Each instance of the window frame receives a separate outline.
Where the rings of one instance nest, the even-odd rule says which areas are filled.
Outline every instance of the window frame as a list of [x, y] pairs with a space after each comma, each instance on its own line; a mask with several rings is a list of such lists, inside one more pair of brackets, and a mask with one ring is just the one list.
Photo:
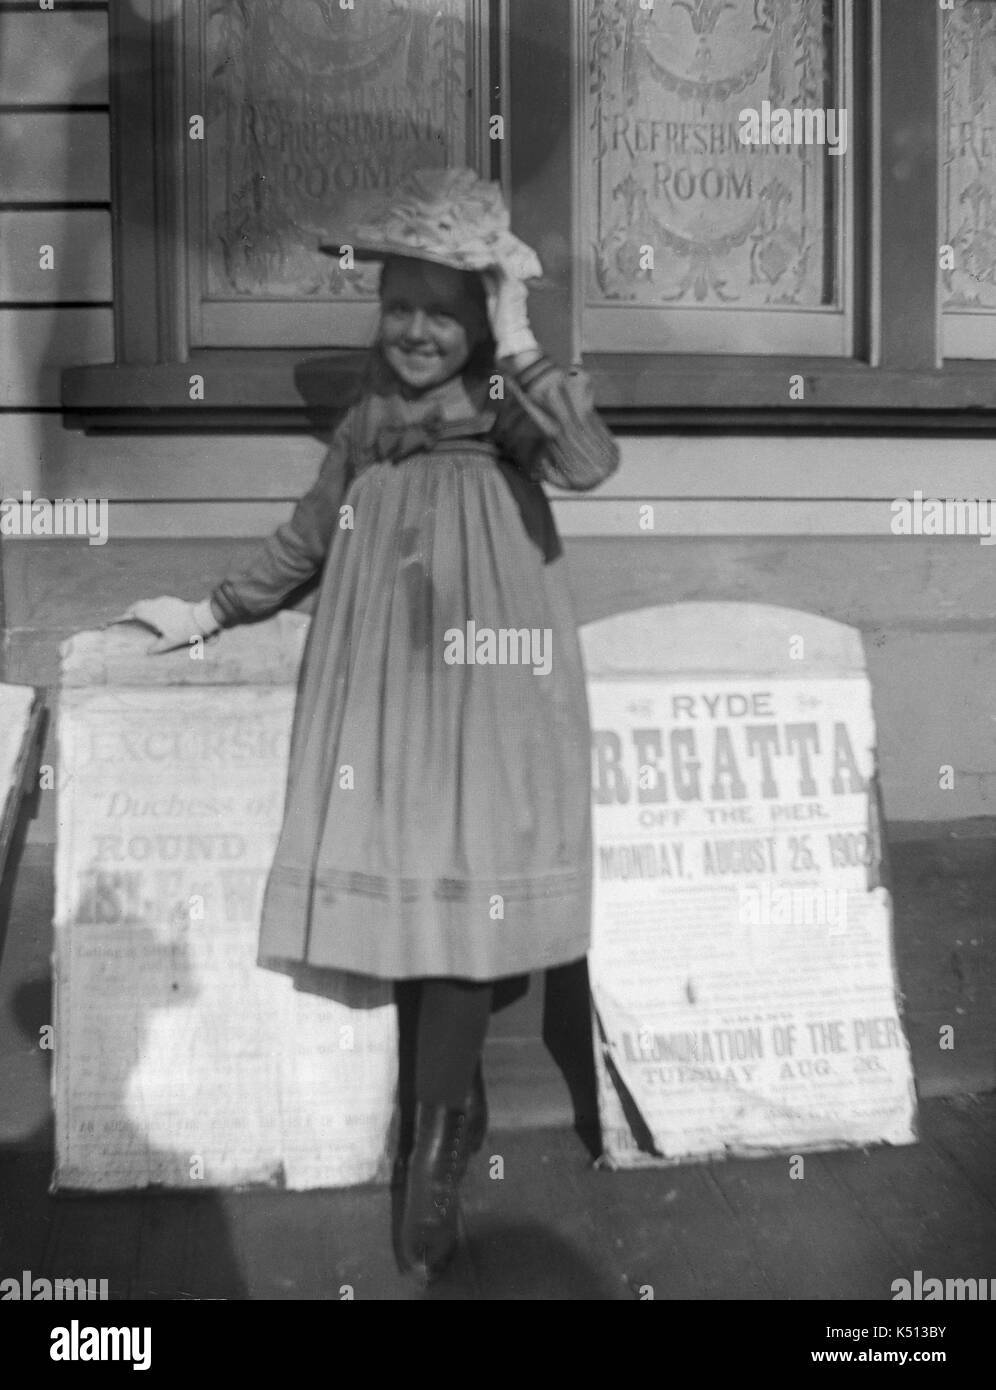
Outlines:
[[[599, 355], [620, 352], [619, 339], [628, 330], [646, 343], [674, 342], [667, 352], [690, 357], [728, 353], [740, 357], [753, 355], [850, 358], [857, 331], [854, 296], [855, 223], [854, 184], [862, 160], [826, 158], [825, 178], [832, 179], [832, 217], [835, 302], [827, 306], [743, 308], [686, 303], [675, 305], [585, 303], [585, 269], [580, 267], [576, 289], [574, 355], [577, 360], [578, 344], [587, 340], [586, 352]], [[589, 157], [588, 121], [590, 116], [588, 36], [586, 26], [594, 0], [581, 0], [572, 7], [574, 56], [571, 93], [575, 167], [572, 241], [579, 246], [592, 231], [582, 181]], [[853, 49], [854, 0], [822, 0], [831, 7], [834, 21], [831, 66], [834, 103], [854, 111], [854, 74], [850, 56]], [[635, 344], [632, 351], [644, 355], [657, 349]], [[782, 347], [754, 348], [753, 343], [780, 342]], [[603, 348], [591, 341], [594, 337], [607, 339]], [[687, 347], [681, 348], [681, 334], [687, 335]]]
[[[327, 349], [330, 322], [341, 335], [339, 347], [362, 349], [370, 341], [376, 326], [377, 307], [375, 297], [347, 299], [293, 297], [276, 293], [247, 298], [231, 293], [212, 294], [206, 281], [208, 253], [204, 227], [208, 208], [208, 141], [186, 142], [184, 195], [187, 209], [187, 308], [190, 350], [234, 347], [276, 349], [286, 346], [302, 351]], [[453, 0], [463, 11], [467, 38], [462, 79], [454, 83], [462, 95], [465, 140], [462, 158], [480, 172], [490, 171], [491, 152], [484, 107], [489, 77], [490, 29], [494, 19], [488, 0]], [[188, 112], [203, 111], [208, 105], [207, 40], [208, 0], [184, 0], [180, 19], [189, 59], [181, 78]]]
[[[577, 52], [577, 0], [493, 0], [492, 59], [503, 75], [492, 87], [491, 112], [505, 116], [505, 140], [496, 143], [492, 169], [506, 184], [515, 230], [543, 253], [549, 287], [534, 294], [531, 309], [536, 332], [553, 359], [582, 366], [591, 376], [597, 405], [617, 430], [862, 432], [996, 432], [996, 363], [982, 359], [943, 359], [940, 269], [942, 14], [936, 0], [862, 0], [855, 6], [853, 84], [856, 109], [866, 113], [866, 138], [853, 141], [856, 253], [854, 257], [855, 357], [774, 356], [579, 352], [572, 227], [576, 209], [578, 133], [573, 120], [551, 120], [551, 111], [576, 112], [583, 56]], [[363, 354], [355, 350], [189, 349], [184, 330], [182, 146], [156, 133], [184, 129], [174, 0], [145, 0], [151, 25], [129, 5], [112, 6], [111, 49], [112, 207], [114, 219], [116, 363], [64, 373], [65, 422], [89, 429], [131, 427], [313, 430], [325, 427], [356, 393]], [[205, 400], [189, 400], [189, 377], [196, 371], [206, 377]], [[789, 377], [804, 376], [804, 399], [789, 399]]]

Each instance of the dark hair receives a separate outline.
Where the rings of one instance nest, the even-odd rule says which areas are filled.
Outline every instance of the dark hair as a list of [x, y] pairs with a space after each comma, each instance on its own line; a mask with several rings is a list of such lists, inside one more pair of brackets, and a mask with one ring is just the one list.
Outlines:
[[[485, 328], [485, 333], [472, 350], [461, 372], [469, 393], [473, 396], [473, 386], [482, 384], [486, 387], [495, 368], [496, 345], [490, 325], [487, 307], [487, 297], [483, 277], [476, 271], [460, 270], [464, 289]], [[378, 335], [370, 348], [364, 380], [364, 390], [383, 392], [394, 384], [394, 375], [383, 359]], [[385, 275], [393, 259], [388, 256], [381, 265], [378, 280], [378, 295], [382, 297]]]

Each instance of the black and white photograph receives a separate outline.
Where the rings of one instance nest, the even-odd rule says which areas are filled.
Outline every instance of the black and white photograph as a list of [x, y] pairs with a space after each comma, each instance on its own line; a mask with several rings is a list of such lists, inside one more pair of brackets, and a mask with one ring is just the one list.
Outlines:
[[225, 1357], [246, 1357], [271, 1332], [327, 1370], [322, 1347], [288, 1304], [638, 1301], [680, 1305], [659, 1330], [710, 1365], [800, 1370], [824, 1363], [975, 1366], [996, 1264], [996, 0], [0, 0], [0, 1303], [25, 1365], [181, 1373], [239, 1364], [190, 1351], [191, 1328], [228, 1327]]

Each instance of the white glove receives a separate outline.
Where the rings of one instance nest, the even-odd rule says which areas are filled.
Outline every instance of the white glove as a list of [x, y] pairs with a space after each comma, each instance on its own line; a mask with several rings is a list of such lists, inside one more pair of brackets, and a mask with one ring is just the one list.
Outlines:
[[486, 290], [488, 314], [495, 342], [497, 358], [513, 357], [530, 351], [539, 351], [539, 345], [530, 327], [527, 308], [528, 288], [523, 281], [511, 275], [502, 266], [496, 266], [483, 272]]
[[196, 636], [207, 637], [219, 629], [220, 624], [215, 616], [209, 598], [195, 604], [170, 596], [161, 596], [154, 599], [140, 601], [130, 606], [123, 615], [111, 622], [139, 621], [160, 634], [160, 639], [147, 648], [147, 654], [158, 654], [187, 646]]

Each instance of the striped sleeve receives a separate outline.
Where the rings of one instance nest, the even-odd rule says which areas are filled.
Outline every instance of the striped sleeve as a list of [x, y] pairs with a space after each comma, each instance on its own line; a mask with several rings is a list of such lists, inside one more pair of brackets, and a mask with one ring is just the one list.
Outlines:
[[530, 476], [557, 487], [580, 491], [591, 490], [614, 473], [619, 465], [619, 445], [596, 412], [590, 378], [580, 369], [563, 370], [543, 356], [519, 372], [506, 374], [507, 398], [496, 427], [501, 444]]
[[322, 566], [334, 533], [341, 503], [350, 480], [351, 452], [349, 445], [349, 416], [335, 430], [314, 486], [297, 503], [292, 517], [263, 542], [259, 550], [246, 567], [226, 577], [211, 593], [211, 600], [223, 627], [267, 616], [277, 610], [288, 596], [313, 577]]

